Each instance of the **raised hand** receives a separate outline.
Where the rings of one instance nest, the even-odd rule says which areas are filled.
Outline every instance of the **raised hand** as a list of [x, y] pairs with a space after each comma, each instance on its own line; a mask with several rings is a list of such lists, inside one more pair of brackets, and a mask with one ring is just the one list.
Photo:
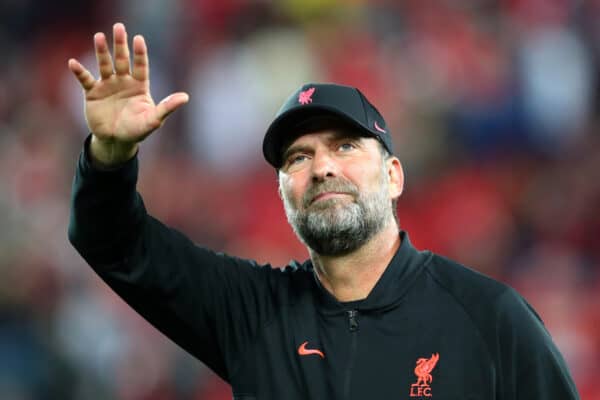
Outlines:
[[69, 59], [68, 66], [80, 83], [84, 91], [85, 99], [85, 114], [88, 127], [93, 134], [91, 147], [92, 157], [101, 164], [112, 165], [126, 161], [134, 155], [137, 149], [137, 144], [162, 125], [169, 114], [188, 101], [189, 97], [185, 92], [172, 93], [156, 105], [150, 93], [149, 84], [149, 68], [147, 48], [143, 37], [137, 34], [133, 39], [133, 67], [130, 66], [130, 57], [125, 26], [121, 23], [116, 23], [113, 27], [113, 43], [114, 63], [105, 36], [102, 32], [94, 34], [94, 44], [100, 75], [98, 80], [76, 59]]

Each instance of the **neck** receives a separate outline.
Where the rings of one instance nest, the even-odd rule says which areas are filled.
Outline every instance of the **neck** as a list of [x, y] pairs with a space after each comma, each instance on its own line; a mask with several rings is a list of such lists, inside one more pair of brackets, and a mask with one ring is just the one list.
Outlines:
[[397, 224], [391, 221], [378, 233], [362, 246], [353, 252], [342, 256], [324, 256], [310, 251], [311, 259], [319, 280], [324, 287], [340, 302], [356, 301], [366, 298], [384, 272], [400, 245], [400, 238]]

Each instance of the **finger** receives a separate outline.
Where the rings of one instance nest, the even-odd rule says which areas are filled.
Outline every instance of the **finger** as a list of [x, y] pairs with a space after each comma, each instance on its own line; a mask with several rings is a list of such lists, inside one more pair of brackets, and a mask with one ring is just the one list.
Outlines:
[[113, 50], [115, 62], [115, 71], [117, 75], [122, 75], [129, 74], [130, 72], [129, 48], [127, 42], [127, 35], [125, 27], [122, 23], [116, 23], [113, 27]]
[[101, 32], [94, 34], [94, 40], [96, 57], [101, 79], [108, 79], [113, 73], [113, 63], [111, 55], [109, 51], [105, 35]]
[[174, 111], [179, 107], [189, 101], [189, 95], [183, 92], [179, 92], [170, 95], [163, 99], [156, 107], [156, 117], [159, 121], [163, 121]]
[[144, 38], [140, 35], [136, 35], [133, 39], [133, 69], [132, 74], [134, 78], [141, 81], [146, 81], [149, 77], [149, 65], [147, 49]]
[[72, 58], [68, 60], [68, 67], [76, 77], [83, 88], [86, 91], [90, 90], [94, 85], [96, 81], [92, 74], [80, 63], [76, 60]]

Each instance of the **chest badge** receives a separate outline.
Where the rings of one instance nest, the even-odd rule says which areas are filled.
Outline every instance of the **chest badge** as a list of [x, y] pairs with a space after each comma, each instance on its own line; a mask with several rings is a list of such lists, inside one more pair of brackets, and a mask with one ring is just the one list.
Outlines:
[[439, 353], [435, 353], [429, 358], [420, 358], [416, 361], [416, 365], [414, 372], [417, 377], [417, 382], [411, 385], [410, 390], [410, 397], [431, 397], [432, 395], [430, 384], [433, 379], [431, 372], [435, 367], [439, 359]]

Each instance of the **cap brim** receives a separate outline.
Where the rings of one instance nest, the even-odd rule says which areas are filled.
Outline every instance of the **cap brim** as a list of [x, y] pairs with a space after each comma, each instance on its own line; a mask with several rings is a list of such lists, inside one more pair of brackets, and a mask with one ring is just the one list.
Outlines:
[[280, 168], [282, 163], [282, 147], [296, 137], [306, 132], [300, 132], [295, 128], [304, 121], [312, 117], [319, 116], [331, 116], [336, 117], [348, 124], [358, 128], [360, 132], [378, 139], [378, 135], [372, 131], [348, 114], [333, 107], [315, 104], [316, 105], [309, 104], [288, 110], [279, 115], [270, 125], [265, 135], [263, 142], [263, 153], [265, 158], [270, 164], [276, 168]]

